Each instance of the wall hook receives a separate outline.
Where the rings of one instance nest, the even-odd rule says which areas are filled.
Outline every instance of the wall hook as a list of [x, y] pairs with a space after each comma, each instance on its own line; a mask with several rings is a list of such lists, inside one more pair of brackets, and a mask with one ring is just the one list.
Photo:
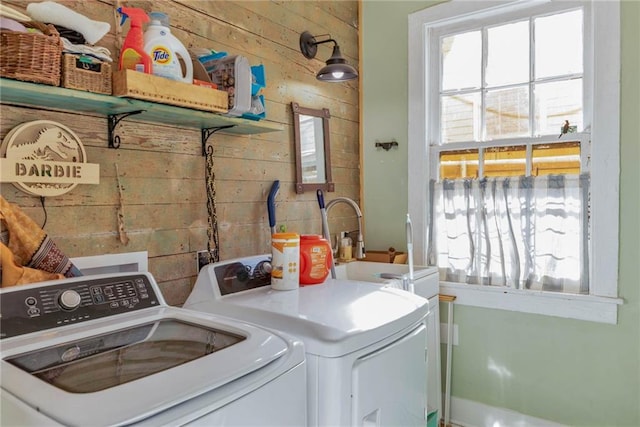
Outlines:
[[377, 148], [382, 148], [386, 151], [387, 151], [393, 147], [398, 147], [398, 142], [393, 139], [392, 141], [384, 142], [380, 142], [376, 141], [375, 146]]

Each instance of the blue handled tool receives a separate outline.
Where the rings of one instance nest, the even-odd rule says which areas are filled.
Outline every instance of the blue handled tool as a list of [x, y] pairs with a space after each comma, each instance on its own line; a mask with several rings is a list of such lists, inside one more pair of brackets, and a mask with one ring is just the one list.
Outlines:
[[325, 209], [324, 199], [322, 190], [318, 189], [317, 192], [317, 198], [319, 205], [320, 209]]
[[269, 224], [271, 229], [271, 234], [275, 233], [276, 218], [275, 211], [275, 198], [279, 190], [280, 183], [279, 180], [275, 180], [272, 185], [267, 201], [268, 209]]

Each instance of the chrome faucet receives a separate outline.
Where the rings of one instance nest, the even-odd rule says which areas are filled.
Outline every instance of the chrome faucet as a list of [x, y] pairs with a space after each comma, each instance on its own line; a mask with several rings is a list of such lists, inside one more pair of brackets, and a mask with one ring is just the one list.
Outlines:
[[[362, 232], [362, 213], [356, 202], [346, 197], [338, 197], [333, 199], [326, 203], [326, 212], [327, 216], [332, 206], [333, 206], [339, 203], [345, 203], [353, 208], [357, 216], [358, 220], [358, 233], [355, 250], [355, 258], [361, 259], [365, 257], [365, 250]], [[330, 234], [328, 229], [326, 234]]]

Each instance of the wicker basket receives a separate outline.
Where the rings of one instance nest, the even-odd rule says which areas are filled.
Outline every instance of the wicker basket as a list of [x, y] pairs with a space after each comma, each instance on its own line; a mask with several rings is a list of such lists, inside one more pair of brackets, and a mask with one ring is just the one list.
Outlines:
[[31, 21], [23, 23], [26, 27], [39, 29], [44, 34], [34, 33], [26, 33], [7, 30], [0, 30], [0, 76], [20, 80], [59, 86], [60, 82], [60, 69], [62, 49], [62, 43], [58, 33], [54, 26]]
[[73, 54], [63, 54], [62, 65], [62, 86], [67, 88], [83, 90], [98, 93], [111, 95], [112, 91], [112, 73], [110, 64], [104, 62], [92, 61], [86, 61], [81, 56]]

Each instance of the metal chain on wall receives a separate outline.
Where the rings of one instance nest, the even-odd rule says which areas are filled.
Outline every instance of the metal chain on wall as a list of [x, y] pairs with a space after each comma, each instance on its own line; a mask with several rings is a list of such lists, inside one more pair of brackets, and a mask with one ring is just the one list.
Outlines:
[[207, 242], [208, 262], [210, 263], [219, 261], [219, 244], [218, 227], [216, 205], [216, 197], [215, 176], [213, 168], [214, 157], [212, 144], [206, 147], [206, 165], [205, 169], [206, 181], [207, 206], [208, 220], [207, 235], [208, 239]]

